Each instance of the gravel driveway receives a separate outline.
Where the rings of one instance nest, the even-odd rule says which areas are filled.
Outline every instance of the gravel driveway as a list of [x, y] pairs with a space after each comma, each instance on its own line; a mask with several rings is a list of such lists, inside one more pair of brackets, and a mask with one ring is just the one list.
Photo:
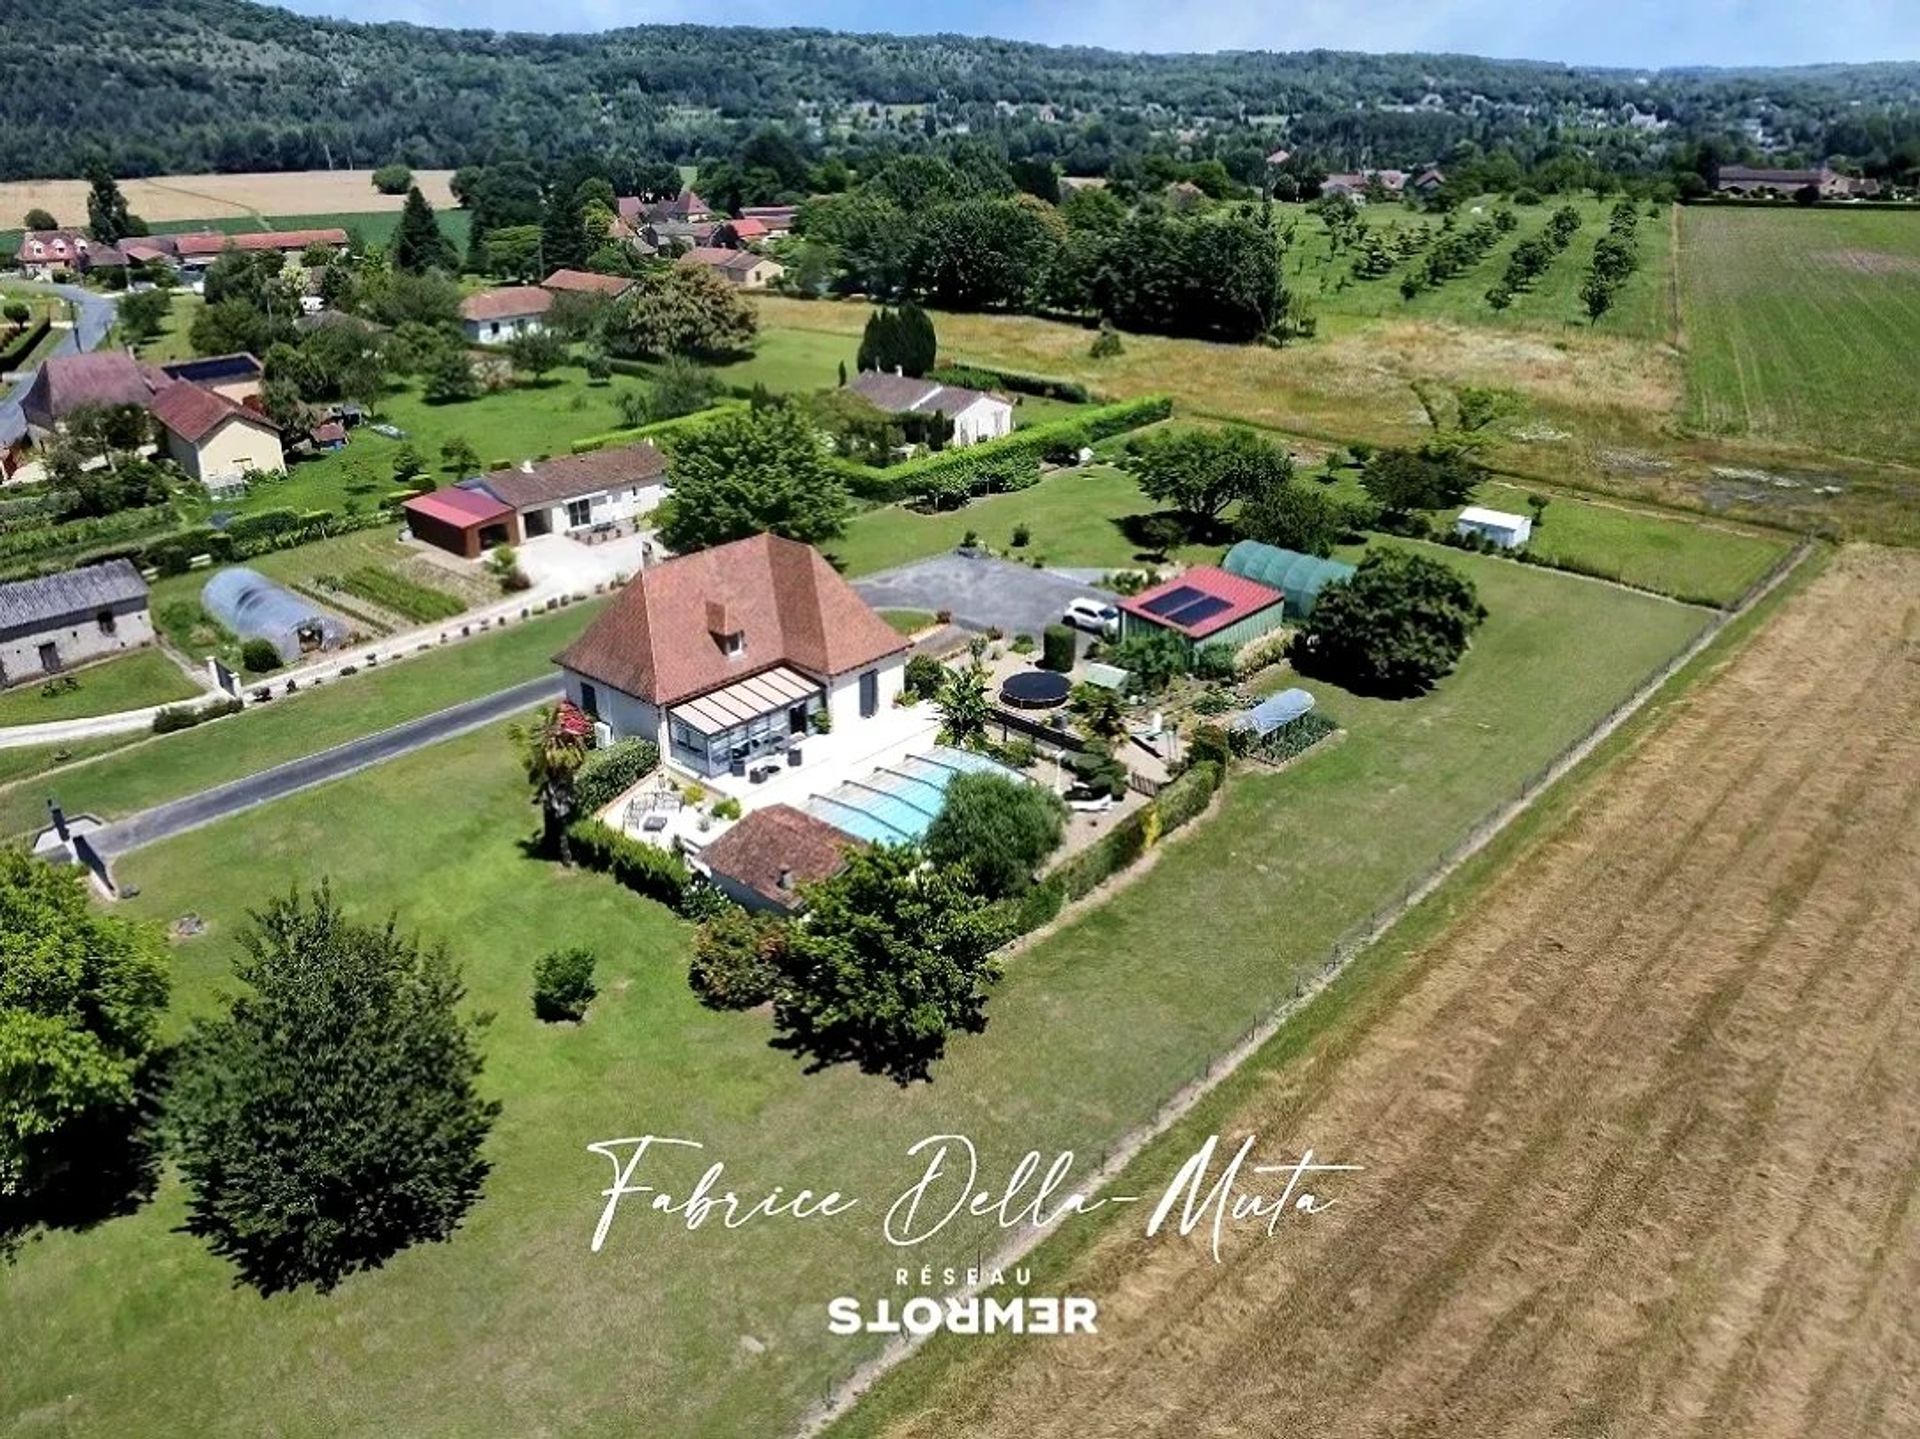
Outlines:
[[987, 557], [971, 558], [954, 551], [853, 581], [854, 589], [874, 608], [952, 612], [955, 623], [978, 632], [998, 627], [1009, 636], [1025, 632], [1038, 638], [1045, 626], [1059, 621], [1066, 603], [1075, 597], [1113, 598], [1092, 585], [1053, 572]]

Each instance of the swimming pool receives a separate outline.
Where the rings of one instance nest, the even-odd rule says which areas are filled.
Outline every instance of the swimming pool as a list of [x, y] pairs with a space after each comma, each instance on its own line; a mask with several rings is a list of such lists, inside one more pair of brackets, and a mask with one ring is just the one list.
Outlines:
[[1025, 777], [989, 757], [949, 746], [939, 746], [926, 753], [905, 758], [809, 800], [805, 808], [811, 815], [857, 838], [874, 843], [903, 844], [921, 839], [943, 807], [947, 785], [959, 774], [985, 771], [1020, 780]]

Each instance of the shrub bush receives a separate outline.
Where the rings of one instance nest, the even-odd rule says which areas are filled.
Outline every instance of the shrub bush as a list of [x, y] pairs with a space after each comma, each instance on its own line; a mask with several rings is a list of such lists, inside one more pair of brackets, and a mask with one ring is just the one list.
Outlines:
[[734, 909], [708, 920], [697, 930], [689, 973], [689, 985], [704, 1004], [717, 1009], [749, 1009], [772, 1000], [779, 975], [779, 960], [784, 948], [785, 924], [777, 919]]
[[263, 638], [253, 638], [245, 641], [241, 648], [241, 657], [243, 668], [252, 674], [267, 674], [281, 667], [282, 659], [276, 647], [269, 641]]
[[590, 813], [599, 810], [656, 768], [659, 759], [657, 745], [645, 739], [630, 738], [591, 752], [582, 763], [575, 777], [575, 797], [580, 810]]
[[996, 389], [1077, 403], [1090, 403], [1095, 398], [1086, 386], [1076, 381], [976, 365], [951, 365], [932, 369], [927, 377], [940, 383], [968, 388], [987, 390]]
[[199, 707], [177, 706], [163, 708], [156, 713], [152, 722], [152, 732], [158, 736], [191, 728], [209, 720], [240, 713], [245, 706], [239, 698], [230, 698]]
[[1042, 668], [1061, 673], [1072, 671], [1075, 659], [1077, 644], [1077, 632], [1065, 624], [1049, 624], [1043, 633], [1043, 646], [1040, 664]]
[[946, 667], [929, 654], [917, 653], [909, 657], [904, 672], [903, 687], [906, 692], [922, 700], [931, 700], [936, 697], [946, 678]]
[[548, 952], [535, 963], [533, 974], [534, 979], [533, 1000], [536, 1015], [545, 1022], [577, 1021], [585, 1017], [588, 1006], [598, 992], [593, 977], [597, 959], [590, 950], [578, 947]]

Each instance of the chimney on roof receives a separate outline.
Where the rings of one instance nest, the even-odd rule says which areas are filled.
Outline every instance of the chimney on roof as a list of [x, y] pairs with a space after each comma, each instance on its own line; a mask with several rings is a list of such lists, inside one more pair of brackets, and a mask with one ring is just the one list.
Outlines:
[[776, 883], [778, 889], [784, 892], [791, 891], [793, 887], [792, 872], [790, 867], [783, 866], [779, 871]]

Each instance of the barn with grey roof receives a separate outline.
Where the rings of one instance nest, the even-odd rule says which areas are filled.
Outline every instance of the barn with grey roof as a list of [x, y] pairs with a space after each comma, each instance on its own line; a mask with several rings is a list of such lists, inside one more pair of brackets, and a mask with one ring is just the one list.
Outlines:
[[149, 613], [147, 584], [130, 562], [121, 559], [44, 577], [0, 584], [0, 686], [43, 679], [83, 664], [150, 643], [154, 637]]

